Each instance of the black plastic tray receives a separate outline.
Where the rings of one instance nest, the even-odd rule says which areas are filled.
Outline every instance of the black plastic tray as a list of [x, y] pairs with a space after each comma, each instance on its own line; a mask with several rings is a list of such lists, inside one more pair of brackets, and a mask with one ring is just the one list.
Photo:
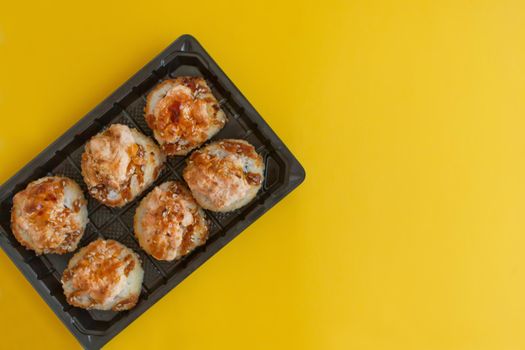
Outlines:
[[[0, 245], [37, 291], [84, 347], [88, 349], [100, 348], [253, 222], [303, 181], [305, 176], [304, 169], [283, 143], [202, 47], [192, 36], [184, 35], [179, 38], [9, 180], [0, 189]], [[181, 75], [204, 76], [229, 119], [225, 127], [212, 139], [239, 138], [249, 141], [265, 158], [266, 172], [264, 184], [256, 199], [244, 208], [225, 214], [206, 212], [211, 223], [209, 239], [206, 244], [179, 261], [168, 263], [152, 259], [140, 249], [133, 235], [132, 222], [135, 209], [141, 198], [148, 193], [149, 189], [123, 208], [110, 208], [102, 205], [89, 196], [80, 172], [80, 159], [86, 141], [112, 123], [122, 123], [138, 129], [147, 135], [152, 134], [143, 117], [145, 97], [156, 84], [167, 78]], [[83, 189], [87, 198], [90, 220], [80, 246], [84, 246], [98, 237], [112, 238], [139, 252], [145, 272], [141, 296], [138, 305], [130, 311], [120, 312], [85, 310], [70, 306], [65, 300], [60, 281], [62, 273], [72, 255], [36, 255], [19, 244], [11, 233], [10, 216], [13, 195], [24, 188], [29, 182], [50, 174], [67, 176], [77, 181]], [[169, 179], [182, 180], [181, 172], [184, 166], [184, 157], [170, 157], [155, 186]]]

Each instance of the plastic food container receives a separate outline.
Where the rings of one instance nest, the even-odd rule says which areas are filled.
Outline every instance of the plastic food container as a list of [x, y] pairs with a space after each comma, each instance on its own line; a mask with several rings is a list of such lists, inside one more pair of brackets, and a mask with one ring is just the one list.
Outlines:
[[[0, 245], [19, 269], [85, 349], [98, 349], [126, 327], [225, 245], [301, 183], [305, 177], [304, 170], [297, 160], [247, 100], [194, 38], [185, 34], [179, 38], [10, 179], [0, 189]], [[226, 125], [212, 140], [227, 138], [238, 138], [248, 140], [264, 158], [266, 167], [265, 181], [256, 198], [248, 205], [238, 210], [225, 214], [206, 212], [210, 224], [210, 236], [206, 244], [182, 259], [172, 262], [160, 262], [150, 257], [139, 247], [132, 230], [133, 215], [138, 204], [150, 189], [122, 208], [108, 208], [89, 196], [80, 171], [80, 159], [86, 141], [112, 123], [120, 123], [136, 128], [148, 136], [153, 135], [145, 122], [143, 112], [148, 92], [163, 79], [182, 75], [201, 76], [205, 78], [228, 118]], [[90, 220], [79, 248], [100, 237], [116, 240], [138, 252], [142, 260], [145, 273], [141, 296], [137, 306], [131, 310], [122, 312], [86, 310], [70, 306], [65, 299], [60, 281], [62, 273], [73, 253], [64, 255], [36, 255], [19, 244], [11, 233], [10, 216], [13, 195], [25, 188], [27, 183], [50, 174], [67, 176], [75, 180], [83, 189], [87, 199]], [[169, 180], [182, 180], [181, 172], [184, 167], [185, 157], [169, 157], [164, 170], [153, 186]]]

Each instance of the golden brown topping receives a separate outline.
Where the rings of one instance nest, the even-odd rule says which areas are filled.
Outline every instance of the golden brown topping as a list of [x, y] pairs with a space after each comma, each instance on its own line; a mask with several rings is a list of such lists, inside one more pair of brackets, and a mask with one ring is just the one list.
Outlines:
[[[34, 250], [39, 254], [43, 252], [64, 253], [74, 248], [84, 229], [84, 217], [79, 213], [86, 201], [82, 198], [73, 199], [82, 195], [79, 187], [69, 179], [60, 177], [48, 177], [29, 184], [26, 189], [16, 194], [13, 199], [13, 209], [11, 215], [12, 226], [13, 232], [19, 241], [26, 247]], [[65, 199], [65, 186], [74, 186], [67, 198]], [[73, 202], [69, 207], [65, 204]]]
[[181, 149], [180, 145], [173, 143], [165, 143], [161, 145], [161, 148], [163, 152], [170, 155], [173, 154], [177, 154]]
[[183, 176], [199, 204], [204, 208], [216, 211], [231, 211], [246, 204], [255, 197], [257, 192], [262, 184], [264, 169], [263, 158], [257, 154], [254, 147], [245, 141], [231, 139], [214, 142], [192, 153], [183, 172]]
[[62, 277], [62, 281], [65, 282], [69, 281], [73, 276], [72, 272], [71, 271], [71, 270], [66, 269], [63, 274]]
[[29, 216], [29, 221], [37, 227], [46, 225], [50, 219], [55, 208], [58, 197], [63, 195], [63, 186], [61, 181], [55, 181], [50, 178], [37, 185], [28, 187], [26, 191], [26, 195], [28, 198], [23, 209]]
[[139, 296], [138, 294], [134, 294], [128, 298], [124, 300], [123, 300], [117, 304], [111, 309], [114, 311], [118, 311], [127, 310], [134, 306], [137, 303]]
[[180, 247], [180, 252], [181, 256], [183, 256], [189, 253], [194, 248], [194, 244], [193, 240], [194, 236], [194, 232], [196, 231], [196, 225], [191, 225], [187, 227], [186, 232], [182, 240]]
[[[244, 178], [243, 168], [238, 166], [237, 160], [230, 157], [222, 157], [218, 155], [211, 154], [208, 152], [203, 152], [199, 151], [193, 152], [188, 161], [193, 164], [199, 172], [213, 174], [213, 176], [221, 179], [227, 182], [230, 177], [233, 176], [240, 178]], [[236, 144], [225, 143], [221, 142], [220, 145], [224, 149], [237, 154], [246, 154], [246, 150]], [[254, 178], [253, 174], [250, 178]], [[249, 180], [247, 176], [247, 182]], [[257, 157], [256, 152], [255, 155]]]
[[134, 269], [135, 265], [135, 260], [134, 260], [132, 255], [127, 255], [125, 259], [124, 260], [124, 265], [126, 266], [124, 270], [125, 277], [126, 276], [128, 276], [130, 272]]
[[155, 132], [155, 136], [161, 145], [163, 151], [169, 154], [185, 154], [205, 141], [225, 124], [225, 117], [205, 81], [199, 77], [180, 77], [175, 79], [164, 81], [148, 96], [148, 103], [146, 107], [146, 121], [150, 127]]
[[118, 188], [120, 184], [127, 180], [128, 170], [128, 165], [130, 161], [128, 150], [135, 142], [130, 129], [123, 125], [112, 125], [110, 128], [92, 138], [87, 144], [82, 158], [83, 162], [83, 171], [88, 184], [92, 186], [102, 184], [112, 188]]
[[100, 239], [91, 243], [84, 249], [82, 257], [72, 266], [64, 271], [63, 282], [71, 281], [75, 292], [69, 296], [69, 302], [73, 305], [77, 305], [76, 297], [87, 293], [94, 304], [101, 304], [115, 292], [117, 284], [121, 281], [122, 275], [122, 269], [126, 277], [132, 271], [135, 265], [135, 261], [132, 255], [128, 253], [123, 259], [122, 255], [124, 247], [118, 243], [112, 240], [105, 241]]
[[87, 204], [87, 201], [84, 199], [78, 199], [73, 202], [73, 211], [75, 212], [79, 212], [82, 207], [83, 206]]
[[161, 260], [172, 260], [188, 253], [206, 240], [208, 229], [202, 212], [186, 187], [178, 182], [167, 182], [153, 190], [143, 201], [137, 210], [135, 226], [135, 232], [143, 248], [155, 258]]
[[245, 173], [247, 182], [251, 185], [260, 185], [262, 181], [262, 177], [260, 174], [252, 173]]
[[156, 178], [151, 175], [157, 175], [164, 159], [156, 145], [149, 139], [135, 130], [120, 124], [115, 124], [103, 132], [95, 136], [86, 144], [85, 151], [82, 156], [82, 172], [90, 193], [93, 197], [110, 206], [122, 206], [143, 190], [151, 182]]
[[225, 150], [232, 153], [240, 154], [253, 159], [257, 159], [259, 157], [255, 150], [255, 148], [250, 144], [243, 142], [239, 142], [235, 140], [223, 140], [219, 142], [219, 146]]
[[117, 124], [112, 126], [100, 134], [92, 138], [87, 144], [84, 152], [82, 156], [82, 169], [85, 180], [89, 188], [91, 195], [103, 202], [111, 205], [114, 201], [119, 199], [115, 194], [121, 192], [124, 187], [129, 186], [130, 180], [135, 171], [138, 154], [138, 146], [135, 142], [134, 138], [130, 129], [126, 126]]

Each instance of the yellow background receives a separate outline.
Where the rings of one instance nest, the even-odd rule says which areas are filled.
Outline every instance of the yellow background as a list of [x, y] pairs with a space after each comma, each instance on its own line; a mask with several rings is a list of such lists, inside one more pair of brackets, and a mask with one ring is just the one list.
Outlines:
[[[182, 33], [193, 33], [304, 165], [308, 177], [302, 185], [108, 344], [107, 349], [396, 349], [438, 350], [473, 349], [525, 349], [525, 4], [521, 1], [264, 1], [169, 1], [90, 1], [83, 4], [16, 1], [3, 2], [0, 11], [0, 181], [6, 180]], [[7, 349], [71, 349], [79, 345], [2, 252], [0, 256], [0, 347]]]

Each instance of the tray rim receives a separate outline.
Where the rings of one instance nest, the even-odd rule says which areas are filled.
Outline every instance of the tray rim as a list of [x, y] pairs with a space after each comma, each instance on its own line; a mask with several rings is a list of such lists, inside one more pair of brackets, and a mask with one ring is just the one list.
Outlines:
[[194, 37], [188, 34], [180, 36], [138, 71], [95, 107], [85, 115], [0, 186], [0, 202], [4, 201], [12, 193], [20, 178], [27, 178], [37, 169], [45, 164], [72, 141], [79, 129], [84, 131], [98, 117], [108, 112], [116, 103], [129, 94], [132, 89], [144, 81], [157, 69], [163, 66], [169, 57], [181, 53], [188, 54], [196, 53], [208, 65], [208, 69], [220, 76], [222, 82], [226, 84], [225, 89], [233, 93], [231, 98], [243, 101], [243, 106], [251, 114], [257, 117], [257, 127], [263, 129], [273, 137], [272, 144], [284, 159], [289, 167], [285, 175], [285, 183], [273, 192], [267, 200], [272, 199], [273, 203], [254, 213], [249, 213], [245, 219], [228, 229], [228, 234], [218, 238], [214, 242], [215, 246], [191, 261], [185, 269], [176, 278], [172, 278], [160, 288], [159, 292], [149, 297], [152, 301], [147, 307], [135, 308], [131, 318], [125, 317], [110, 327], [103, 335], [97, 336], [84, 333], [76, 324], [75, 319], [62, 309], [62, 305], [57, 303], [44, 284], [39, 282], [38, 277], [16, 249], [12, 246], [7, 237], [8, 233], [0, 225], [0, 246], [18, 269], [46, 303], [85, 349], [99, 349], [112, 339], [125, 328], [144, 313], [169, 292], [228, 243], [270, 209], [304, 181], [306, 174], [304, 168], [243, 94], [239, 90]]

